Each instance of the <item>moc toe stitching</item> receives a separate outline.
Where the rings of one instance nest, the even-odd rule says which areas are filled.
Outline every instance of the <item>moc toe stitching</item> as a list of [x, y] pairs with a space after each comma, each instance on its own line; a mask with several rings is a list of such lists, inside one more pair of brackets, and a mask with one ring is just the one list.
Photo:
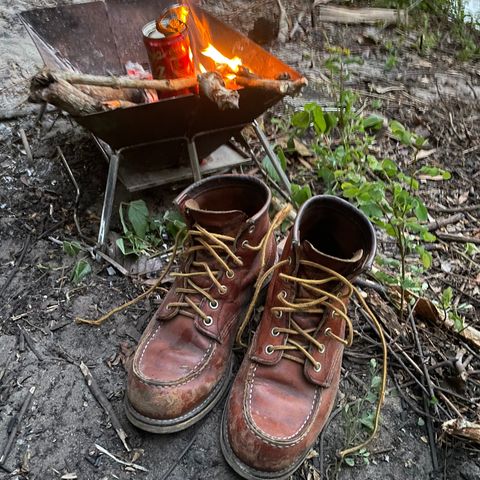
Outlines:
[[149, 344], [154, 338], [160, 329], [160, 325], [153, 333], [143, 349], [138, 362], [133, 361], [133, 372], [139, 381], [149, 386], [156, 388], [178, 387], [190, 382], [200, 375], [207, 366], [216, 349], [216, 345], [213, 341], [201, 359], [191, 370], [187, 375], [182, 377], [175, 381], [163, 382], [160, 380], [147, 377], [143, 374], [140, 365]]
[[[309, 414], [308, 415], [302, 424], [292, 435], [281, 437], [275, 437], [265, 432], [259, 427], [256, 424], [253, 418], [251, 405], [254, 382], [257, 365], [255, 365], [250, 376], [251, 377], [246, 386], [243, 411], [245, 422], [251, 432], [260, 440], [264, 443], [277, 448], [288, 448], [296, 445], [301, 442], [311, 429], [314, 423], [310, 421], [321, 404], [321, 399], [318, 403], [319, 391], [316, 387]], [[299, 436], [300, 432], [310, 423], [309, 427]]]

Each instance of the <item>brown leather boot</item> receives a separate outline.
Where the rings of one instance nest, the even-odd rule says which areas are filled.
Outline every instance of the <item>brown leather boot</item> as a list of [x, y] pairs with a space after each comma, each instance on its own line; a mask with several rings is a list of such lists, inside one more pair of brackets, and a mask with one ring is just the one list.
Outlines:
[[366, 217], [346, 201], [332, 196], [318, 196], [311, 199], [301, 208], [287, 241], [281, 260], [272, 270], [274, 274], [269, 287], [265, 306], [259, 326], [234, 382], [222, 421], [221, 444], [225, 458], [235, 471], [247, 479], [286, 479], [301, 465], [322, 429], [332, 409], [338, 389], [344, 346], [351, 343], [352, 327], [347, 315], [347, 304], [352, 291], [350, 281], [372, 264], [376, 247], [374, 230]]
[[180, 194], [174, 202], [187, 221], [188, 230], [183, 261], [178, 273], [173, 273], [174, 283], [143, 334], [129, 367], [126, 403], [126, 414], [130, 421], [139, 428], [156, 433], [167, 433], [181, 430], [195, 423], [207, 414], [221, 398], [230, 382], [232, 358], [232, 344], [253, 292], [253, 286], [260, 272], [272, 266], [276, 259], [276, 244], [271, 230], [268, 211], [271, 198], [270, 192], [264, 183], [254, 177], [243, 175], [221, 175], [197, 182]]

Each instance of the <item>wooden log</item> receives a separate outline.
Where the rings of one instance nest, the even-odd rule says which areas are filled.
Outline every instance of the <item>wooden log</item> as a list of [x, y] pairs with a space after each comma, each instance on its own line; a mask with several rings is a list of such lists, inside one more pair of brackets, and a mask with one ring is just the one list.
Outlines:
[[237, 85], [250, 88], [256, 88], [279, 93], [279, 94], [292, 96], [298, 94], [304, 86], [308, 85], [308, 81], [303, 77], [297, 80], [280, 80], [257, 78], [250, 76], [237, 76], [235, 80]]
[[200, 94], [208, 98], [216, 104], [220, 110], [239, 109], [239, 93], [235, 90], [226, 89], [222, 76], [217, 72], [207, 72], [198, 76]]
[[54, 77], [64, 80], [72, 84], [79, 85], [85, 85], [103, 87], [135, 89], [152, 89], [160, 91], [175, 91], [190, 88], [197, 85], [197, 77], [190, 77], [175, 79], [149, 80], [145, 80], [127, 77], [101, 76], [70, 72], [62, 72], [56, 71], [51, 73]]
[[61, 78], [57, 78], [47, 71], [43, 71], [33, 77], [30, 86], [30, 96], [29, 100], [35, 103], [47, 102], [69, 113], [74, 116], [89, 114], [105, 110], [101, 102], [93, 98]]
[[350, 8], [334, 6], [325, 6], [318, 6], [318, 18], [320, 22], [351, 24], [374, 24], [378, 23], [389, 24], [396, 24], [398, 20], [398, 15], [397, 10], [385, 8]]

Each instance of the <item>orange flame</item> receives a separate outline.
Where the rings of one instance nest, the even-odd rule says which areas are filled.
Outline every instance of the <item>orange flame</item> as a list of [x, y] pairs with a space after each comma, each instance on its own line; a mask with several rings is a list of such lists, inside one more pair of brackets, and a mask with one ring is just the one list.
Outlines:
[[239, 68], [242, 64], [242, 60], [236, 56], [230, 59], [217, 50], [213, 45], [209, 43], [207, 47], [201, 51], [202, 55], [210, 58], [217, 64], [222, 65], [226, 65], [234, 72], [238, 72]]

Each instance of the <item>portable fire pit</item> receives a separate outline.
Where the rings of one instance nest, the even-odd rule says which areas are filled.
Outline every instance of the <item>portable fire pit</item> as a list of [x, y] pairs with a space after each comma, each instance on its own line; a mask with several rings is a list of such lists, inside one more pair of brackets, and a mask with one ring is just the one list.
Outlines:
[[[282, 80], [303, 85], [301, 75], [243, 35], [229, 27], [198, 7], [190, 7], [197, 22], [201, 21], [202, 29], [208, 31], [210, 42], [228, 58], [239, 57], [260, 82], [244, 82], [239, 90], [238, 108], [222, 110], [210, 98], [194, 93], [161, 99], [157, 101], [82, 115], [73, 115], [76, 121], [91, 132], [109, 164], [109, 169], [98, 241], [102, 246], [108, 232], [118, 175], [130, 192], [190, 178], [197, 180], [204, 174], [231, 167], [249, 160], [225, 145], [232, 136], [238, 136], [244, 127], [251, 124], [285, 187], [289, 190], [290, 184], [266, 138], [255, 119], [284, 97], [285, 91], [280, 88], [271, 88], [270, 82], [282, 87]], [[147, 53], [142, 40], [142, 28], [170, 5], [172, 1], [160, 0], [107, 0], [101, 1], [27, 11], [22, 13], [21, 17], [47, 68], [62, 73], [80, 72], [84, 74], [111, 76], [124, 76], [127, 61], [148, 65]]]

